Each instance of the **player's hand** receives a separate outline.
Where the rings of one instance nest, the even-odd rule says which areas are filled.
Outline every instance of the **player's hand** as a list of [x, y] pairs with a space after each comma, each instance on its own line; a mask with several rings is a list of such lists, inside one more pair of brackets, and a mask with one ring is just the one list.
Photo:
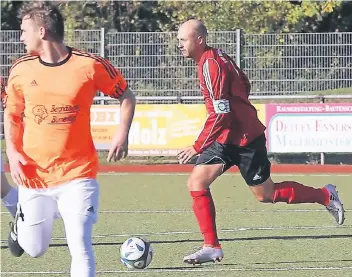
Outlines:
[[118, 135], [114, 137], [114, 138], [108, 154], [107, 161], [110, 162], [113, 160], [113, 161], [117, 161], [123, 158], [126, 158], [128, 154], [128, 136], [122, 136]]
[[179, 161], [180, 164], [185, 164], [191, 160], [192, 158], [198, 154], [194, 148], [193, 146], [189, 146], [184, 149], [179, 153], [178, 153], [177, 157]]
[[29, 165], [30, 161], [29, 157], [19, 152], [9, 152], [8, 155], [9, 163], [10, 167], [11, 177], [14, 183], [18, 185], [24, 185], [27, 179], [28, 179], [26, 175], [24, 170], [24, 166]]

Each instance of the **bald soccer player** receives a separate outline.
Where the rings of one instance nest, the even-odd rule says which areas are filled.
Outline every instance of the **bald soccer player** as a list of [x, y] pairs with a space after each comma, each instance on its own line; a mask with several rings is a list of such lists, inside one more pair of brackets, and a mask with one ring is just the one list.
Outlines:
[[6, 148], [13, 181], [19, 186], [19, 203], [17, 213], [9, 237], [9, 249], [13, 255], [20, 256], [25, 252], [34, 258], [44, 254], [48, 248], [51, 240], [54, 219], [59, 212], [63, 220], [68, 245], [71, 256], [71, 277], [93, 277], [96, 273], [96, 266], [92, 243], [92, 226], [97, 221], [99, 198], [99, 185], [97, 181], [98, 159], [90, 131], [90, 109], [95, 95], [99, 91], [120, 100], [120, 126], [112, 141], [107, 161], [118, 160], [128, 154], [128, 136], [135, 109], [135, 98], [122, 75], [105, 59], [67, 46], [63, 43], [64, 35], [64, 21], [59, 9], [48, 2], [29, 1], [20, 11], [21, 25], [21, 40], [24, 44], [28, 54], [14, 62], [11, 69], [7, 87], [7, 96], [5, 114], [5, 128]]
[[193, 199], [193, 210], [204, 239], [203, 247], [194, 253], [184, 257], [184, 262], [192, 264], [199, 264], [221, 260], [224, 256], [217, 233], [215, 217], [216, 211], [210, 190], [210, 186], [220, 175], [233, 166], [237, 166], [244, 180], [254, 195], [260, 202], [267, 203], [285, 202], [289, 204], [306, 203], [317, 203], [323, 205], [334, 217], [338, 224], [343, 224], [344, 218], [344, 210], [334, 185], [329, 184], [322, 188], [314, 188], [292, 181], [287, 181], [276, 183], [270, 177], [270, 163], [267, 156], [265, 128], [258, 118], [256, 109], [248, 100], [251, 87], [248, 78], [229, 56], [220, 49], [211, 48], [207, 44], [207, 29], [200, 20], [189, 20], [180, 26], [177, 37], [179, 49], [184, 57], [193, 59], [197, 64], [200, 87], [205, 103], [208, 116], [200, 134], [193, 145], [186, 148], [179, 153], [178, 158], [181, 164], [187, 163], [190, 159], [199, 154], [196, 164], [188, 180], [187, 184], [190, 194]]

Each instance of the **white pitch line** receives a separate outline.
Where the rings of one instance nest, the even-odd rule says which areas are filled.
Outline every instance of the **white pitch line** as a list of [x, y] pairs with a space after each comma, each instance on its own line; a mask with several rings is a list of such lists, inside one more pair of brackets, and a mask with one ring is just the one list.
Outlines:
[[[98, 214], [141, 214], [164, 214], [162, 213], [168, 214], [187, 213], [192, 213], [192, 211], [190, 210], [110, 210], [112, 211], [106, 210], [108, 211], [99, 211]], [[11, 214], [7, 211], [3, 211], [5, 212], [0, 212], [0, 214], [5, 214], [11, 216]]]
[[[315, 230], [338, 229], [351, 229], [352, 227], [351, 225], [346, 225], [342, 226], [295, 226], [289, 227], [291, 226], [285, 227], [241, 227], [229, 229], [221, 229], [217, 231], [220, 233], [232, 233], [236, 232], [259, 231], [266, 231], [285, 230], [283, 231], [292, 230]], [[199, 231], [170, 231], [168, 232], [160, 232], [138, 233], [113, 234], [97, 235], [93, 235], [92, 238], [95, 239], [107, 238], [120, 237], [143, 236], [147, 237], [148, 236], [169, 236], [180, 235], [199, 234]], [[67, 239], [64, 237], [57, 237], [51, 239], [59, 241]], [[0, 240], [1, 243], [7, 243], [7, 240]]]
[[[160, 273], [171, 272], [175, 273], [206, 272], [238, 272], [267, 271], [311, 271], [315, 270], [322, 271], [351, 270], [352, 266], [342, 266], [340, 267], [291, 267], [279, 268], [275, 267], [267, 268], [226, 268], [212, 269], [202, 268], [196, 269], [198, 268], [172, 269], [173, 268], [167, 269], [155, 269], [151, 268], [143, 270], [104, 270], [95, 272], [98, 274], [106, 274], [127, 273], [125, 274]], [[70, 273], [63, 271], [46, 271], [39, 272], [29, 271], [25, 272], [18, 271], [16, 272], [2, 272], [1, 275], [24, 275], [39, 274], [43, 275], [50, 274], [55, 274], [59, 275], [68, 274]]]
[[[295, 213], [318, 212], [322, 212], [326, 213], [326, 209], [280, 209], [276, 210], [231, 210], [231, 212], [237, 213], [290, 213]], [[141, 214], [148, 213], [193, 213], [193, 211], [189, 210], [113, 210], [107, 211], [101, 211], [98, 213], [117, 213], [121, 214], [128, 213], [126, 214], [135, 213], [143, 213]], [[346, 209], [345, 212], [349, 212], [352, 211], [352, 209]], [[8, 214], [10, 213], [6, 212], [4, 212]], [[221, 213], [221, 211], [218, 212]]]
[[[164, 172], [166, 173], [158, 172], [105, 172], [100, 172], [102, 173], [98, 173], [98, 175], [105, 176], [115, 176], [113, 175], [120, 176], [137, 175], [158, 176], [190, 176], [190, 171], [189, 173], [175, 172]], [[317, 173], [304, 173], [306, 174], [300, 173], [272, 173], [271, 176], [286, 177], [304, 177], [308, 176], [315, 177], [328, 177], [332, 176], [341, 177], [351, 177], [352, 173], [350, 174], [339, 174], [333, 173], [329, 174]], [[226, 172], [222, 175], [232, 176], [230, 175], [236, 176], [240, 176], [242, 175], [238, 172]]]
[[[121, 176], [136, 175], [140, 175], [161, 176], [168, 176], [172, 175], [177, 176], [187, 176], [191, 173], [164, 172], [166, 173], [157, 172], [159, 173], [147, 172], [104, 172], [102, 173], [98, 173], [98, 175], [107, 176], [114, 175]], [[352, 173], [350, 174], [336, 174], [332, 173], [330, 174], [308, 173], [304, 174], [300, 173], [289, 173], [291, 174], [283, 173], [274, 173], [270, 175], [272, 176], [285, 177], [295, 176], [302, 177], [306, 176], [319, 177], [327, 177], [331, 176], [344, 177], [351, 177]], [[241, 174], [237, 172], [236, 173], [228, 172], [227, 172], [222, 175], [230, 175], [241, 176]]]
[[[191, 213], [194, 211], [188, 210], [106, 210], [104, 211], [99, 211], [99, 214], [174, 214]], [[326, 209], [288, 209], [266, 210], [248, 210], [244, 209], [240, 210], [236, 209], [238, 210], [231, 210], [231, 212], [238, 213], [302, 213], [317, 212], [321, 212], [326, 213]], [[10, 216], [10, 213], [7, 211], [2, 211], [0, 214], [4, 214]], [[346, 209], [345, 212], [351, 212], [352, 210], [352, 209]], [[218, 212], [221, 213], [221, 211]]]

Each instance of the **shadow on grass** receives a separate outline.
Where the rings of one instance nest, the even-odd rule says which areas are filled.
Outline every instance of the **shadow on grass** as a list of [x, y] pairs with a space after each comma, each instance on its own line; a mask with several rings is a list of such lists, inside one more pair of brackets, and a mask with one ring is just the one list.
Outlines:
[[[352, 239], [352, 235], [348, 234], [341, 234], [337, 235], [316, 235], [294, 236], [264, 236], [256, 237], [234, 238], [222, 238], [220, 242], [246, 241], [251, 241], [272, 240], [305, 240], [310, 239], [308, 240], [315, 239], [313, 240], [320, 239], [344, 239], [348, 238]], [[185, 239], [181, 240], [151, 240], [150, 242], [153, 244], [169, 244], [190, 243], [197, 243], [202, 244], [204, 240], [196, 239]], [[109, 246], [120, 245], [124, 242], [118, 241], [114, 242], [94, 242], [93, 245], [96, 246]], [[67, 243], [55, 243], [50, 245], [50, 247], [67, 247]], [[6, 245], [1, 245], [1, 249], [6, 249], [9, 247]]]

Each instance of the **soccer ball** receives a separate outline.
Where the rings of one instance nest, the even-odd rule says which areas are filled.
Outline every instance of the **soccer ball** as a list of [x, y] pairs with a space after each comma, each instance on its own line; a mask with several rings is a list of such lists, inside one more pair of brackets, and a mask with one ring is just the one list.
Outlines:
[[137, 237], [133, 237], [126, 240], [122, 245], [120, 249], [120, 260], [127, 268], [132, 269], [143, 269], [147, 267], [151, 263], [153, 256], [153, 249], [151, 245], [147, 240]]

